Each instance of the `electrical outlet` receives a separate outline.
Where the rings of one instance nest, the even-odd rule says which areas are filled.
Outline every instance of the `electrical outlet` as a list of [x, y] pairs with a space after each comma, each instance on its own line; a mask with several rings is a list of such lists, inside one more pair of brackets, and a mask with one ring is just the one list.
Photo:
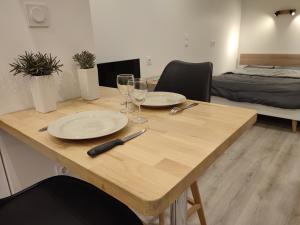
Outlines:
[[65, 167], [57, 164], [57, 165], [54, 166], [55, 174], [58, 175], [68, 175], [69, 173], [68, 169]]
[[146, 64], [149, 66], [153, 65], [152, 64], [152, 60], [151, 56], [147, 56], [146, 59]]
[[185, 33], [184, 35], [184, 39], [185, 41], [189, 41], [189, 33]]

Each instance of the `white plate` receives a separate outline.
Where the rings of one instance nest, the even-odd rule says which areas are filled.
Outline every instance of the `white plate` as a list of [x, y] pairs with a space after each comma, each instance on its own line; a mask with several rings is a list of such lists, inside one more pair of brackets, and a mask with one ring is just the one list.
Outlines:
[[48, 126], [48, 133], [53, 136], [59, 138], [63, 139], [76, 140], [88, 139], [101, 137], [112, 134], [124, 128], [128, 124], [128, 119], [125, 115], [118, 112], [112, 111], [87, 111], [85, 112], [78, 113], [63, 117], [55, 121]]
[[154, 107], [163, 107], [177, 105], [185, 102], [186, 101], [186, 97], [180, 94], [169, 92], [149, 92], [146, 97], [146, 99], [144, 103], [142, 104], [143, 106]]

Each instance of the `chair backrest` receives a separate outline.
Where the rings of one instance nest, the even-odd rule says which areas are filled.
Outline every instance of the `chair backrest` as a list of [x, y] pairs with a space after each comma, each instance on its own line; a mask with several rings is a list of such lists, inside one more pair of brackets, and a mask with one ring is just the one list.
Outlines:
[[201, 63], [189, 63], [181, 61], [176, 60], [169, 63], [164, 70], [161, 77], [158, 82], [155, 91], [162, 91], [173, 92], [181, 94], [185, 96], [189, 99], [194, 100], [210, 102], [213, 65], [213, 64], [209, 62]]
[[140, 78], [140, 59], [132, 59], [130, 60], [118, 61], [103, 63], [97, 64], [98, 72], [99, 86], [112, 87], [116, 89], [117, 85], [116, 78], [117, 80], [117, 75], [122, 74], [133, 74], [135, 78]]

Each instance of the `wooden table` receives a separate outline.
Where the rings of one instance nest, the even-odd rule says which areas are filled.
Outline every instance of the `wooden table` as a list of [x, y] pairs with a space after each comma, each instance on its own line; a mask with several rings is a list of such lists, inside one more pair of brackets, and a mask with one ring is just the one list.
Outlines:
[[[41, 128], [59, 118], [72, 113], [90, 110], [119, 110], [121, 106], [119, 93], [115, 89], [100, 87], [101, 98], [94, 101], [86, 101], [79, 99], [67, 101], [59, 104], [57, 111], [45, 114], [38, 113], [34, 110], [27, 110], [4, 115], [0, 117], [0, 128], [34, 148], [41, 153], [65, 166], [72, 172], [118, 199], [141, 214], [155, 216], [160, 214], [178, 199], [182, 202], [186, 200], [185, 192], [188, 188], [244, 131], [256, 122], [256, 112], [251, 110], [207, 103], [201, 103], [195, 107], [173, 116], [169, 115], [169, 109], [143, 109], [142, 111], [149, 121], [146, 125], [150, 128], [145, 134], [96, 158], [91, 158], [85, 153], [92, 147], [114, 138], [120, 137], [141, 129], [140, 125], [131, 123], [123, 130], [111, 136], [92, 140], [78, 141], [68, 141], [60, 140], [50, 136], [47, 132], [37, 132]], [[173, 219], [172, 224], [185, 224], [185, 221], [177, 221]], [[174, 211], [179, 208], [173, 207]]]

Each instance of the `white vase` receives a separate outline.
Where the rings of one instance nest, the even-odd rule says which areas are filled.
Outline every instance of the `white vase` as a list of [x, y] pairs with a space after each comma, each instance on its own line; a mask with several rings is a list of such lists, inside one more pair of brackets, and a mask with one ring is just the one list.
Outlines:
[[99, 98], [99, 92], [98, 73], [96, 66], [95, 68], [87, 69], [79, 69], [78, 72], [78, 77], [81, 93], [81, 97], [86, 100], [94, 100], [98, 98]]
[[45, 76], [32, 76], [30, 81], [31, 87], [31, 91], [33, 99], [34, 104], [36, 111], [43, 113], [51, 112], [56, 110], [57, 96], [57, 92], [55, 84], [54, 76], [52, 75], [49, 75]]

